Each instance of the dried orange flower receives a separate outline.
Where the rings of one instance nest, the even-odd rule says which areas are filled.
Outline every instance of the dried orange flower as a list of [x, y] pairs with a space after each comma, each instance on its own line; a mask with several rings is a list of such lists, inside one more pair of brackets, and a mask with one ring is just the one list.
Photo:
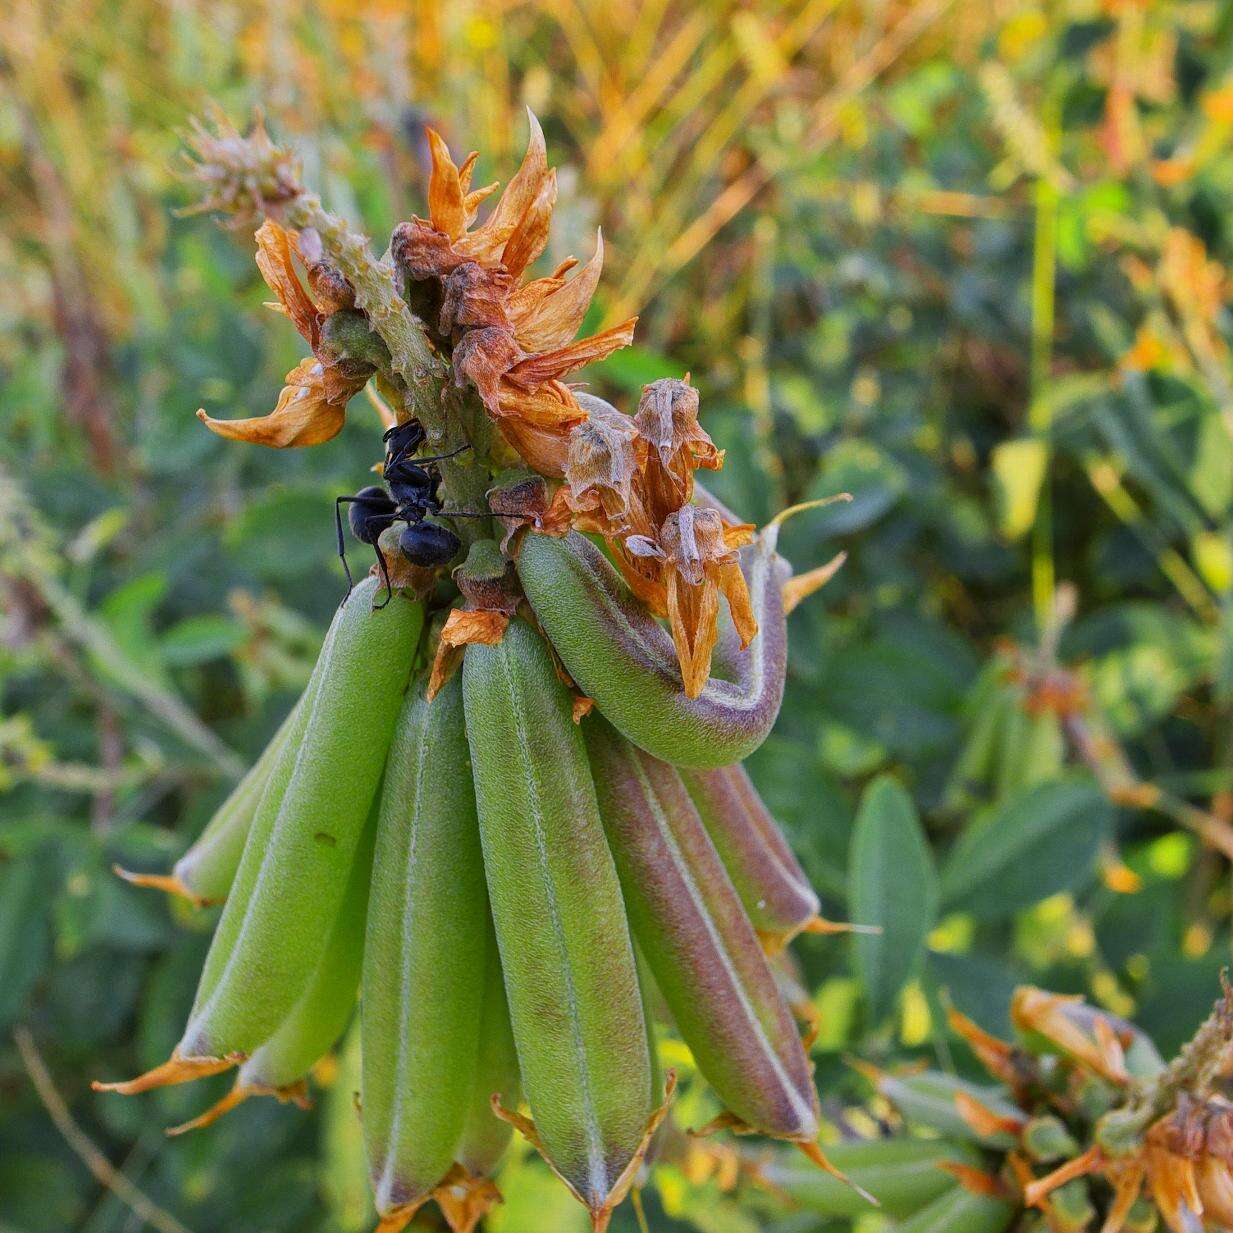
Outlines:
[[1021, 986], [1014, 991], [1011, 1007], [1011, 1018], [1018, 1030], [1043, 1036], [1062, 1052], [1114, 1084], [1123, 1085], [1129, 1081], [1122, 1044], [1106, 1016], [1091, 1011], [1079, 997], [1064, 996], [1029, 986]]
[[637, 415], [630, 418], [598, 399], [585, 398], [589, 418], [569, 433], [563, 497], [582, 529], [604, 535], [630, 588], [652, 610], [669, 621], [686, 691], [693, 698], [705, 687], [718, 634], [719, 596], [724, 595], [743, 647], [748, 645], [758, 630], [736, 550], [751, 541], [752, 525], [729, 523], [714, 509], [693, 507], [694, 473], [698, 468], [719, 469], [723, 457], [699, 423], [699, 394], [687, 381], [664, 379], [644, 387]]
[[555, 170], [548, 168], [543, 132], [534, 116], [529, 114], [530, 140], [522, 165], [483, 224], [472, 229], [479, 205], [496, 187], [470, 191], [474, 152], [458, 168], [439, 134], [428, 132], [432, 159], [428, 220], [414, 218], [395, 229], [390, 250], [398, 266], [410, 280], [440, 279], [439, 334], [453, 341], [453, 369], [459, 385], [472, 384], [512, 447], [537, 471], [559, 478], [563, 473], [569, 431], [586, 418], [562, 378], [632, 342], [635, 317], [590, 338], [575, 340], [604, 266], [602, 236], [597, 236], [595, 254], [580, 270], [572, 257], [546, 277], [520, 282], [546, 246], [557, 190]]
[[[347, 403], [367, 383], [372, 367], [341, 358], [322, 347], [322, 326], [328, 315], [351, 306], [355, 299], [343, 279], [322, 262], [309, 244], [306, 258], [298, 235], [267, 219], [256, 232], [257, 266], [278, 301], [269, 306], [288, 316], [314, 353], [289, 372], [274, 410], [266, 416], [236, 420], [218, 420], [199, 409], [198, 418], [215, 433], [225, 437], [278, 448], [311, 446], [331, 439], [342, 430]], [[316, 299], [303, 287], [293, 262], [297, 255], [304, 262]]]

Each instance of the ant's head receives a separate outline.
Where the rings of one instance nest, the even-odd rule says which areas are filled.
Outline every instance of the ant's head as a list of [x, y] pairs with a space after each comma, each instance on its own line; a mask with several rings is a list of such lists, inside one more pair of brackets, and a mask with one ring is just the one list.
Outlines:
[[426, 437], [426, 433], [421, 423], [414, 418], [403, 423], [393, 426], [382, 435], [387, 447], [387, 459], [397, 459], [414, 453], [423, 443]]

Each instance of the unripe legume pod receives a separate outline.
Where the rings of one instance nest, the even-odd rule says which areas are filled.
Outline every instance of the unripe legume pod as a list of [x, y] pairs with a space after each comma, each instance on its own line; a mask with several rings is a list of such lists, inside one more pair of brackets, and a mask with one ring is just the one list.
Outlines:
[[378, 1213], [387, 1221], [411, 1213], [432, 1195], [457, 1161], [468, 1117], [477, 1110], [497, 1127], [502, 1126], [488, 1105], [489, 1091], [477, 1091], [491, 942], [486, 890], [459, 682], [454, 678], [430, 704], [419, 681], [404, 706], [391, 742], [382, 794], [364, 958], [362, 1009], [362, 1118]]
[[306, 1078], [315, 1064], [333, 1048], [347, 1027], [355, 1007], [364, 947], [364, 934], [371, 876], [376, 817], [370, 819], [360, 840], [342, 904], [315, 971], [305, 991], [275, 1032], [240, 1065], [232, 1092], [204, 1114], [169, 1133], [178, 1133], [209, 1124], [252, 1095], [269, 1095], [307, 1105]]
[[616, 871], [604, 837], [581, 736], [572, 718], [571, 697], [557, 676], [547, 647], [524, 621], [513, 620], [499, 645], [468, 645], [464, 656], [463, 688], [487, 879], [523, 1083], [540, 1145], [553, 1167], [597, 1218], [604, 1210], [639, 1148], [652, 1111], [649, 1053], [634, 958]]
[[574, 681], [624, 737], [662, 760], [687, 767], [714, 768], [737, 762], [756, 749], [770, 732], [782, 701], [786, 663], [786, 626], [780, 589], [786, 570], [774, 551], [776, 529], [770, 526], [741, 555], [759, 631], [747, 650], [734, 657], [731, 681], [712, 677], [696, 699], [686, 696], [671, 637], [631, 593], [599, 549], [575, 532], [561, 539], [530, 533], [523, 539], [518, 558], [518, 574], [534, 613]]
[[196, 1005], [177, 1053], [186, 1058], [247, 1054], [268, 1038], [303, 993], [339, 909], [358, 842], [376, 791], [422, 625], [423, 607], [399, 595], [383, 610], [371, 608], [380, 583], [372, 577], [362, 580], [336, 615], [321, 655], [320, 680], [300, 739], [287, 742], [294, 759], [284, 789], [273, 773], [255, 817], [236, 878], [207, 959]]
[[[955, 1178], [940, 1166], [951, 1162], [975, 1168], [981, 1165], [981, 1155], [969, 1145], [938, 1140], [902, 1137], [826, 1145], [827, 1160], [854, 1183], [870, 1193], [879, 1203], [881, 1213], [891, 1218], [902, 1218], [919, 1210], [956, 1185]], [[809, 1211], [832, 1218], [865, 1215], [869, 1210], [868, 1201], [851, 1186], [795, 1154], [784, 1153], [761, 1167], [763, 1177]]]
[[634, 933], [680, 1031], [702, 1072], [730, 1112], [752, 1129], [778, 1137], [812, 1143], [818, 1131], [818, 1109], [809, 1063], [792, 1017], [781, 998], [763, 950], [677, 770], [634, 747], [599, 717], [591, 716], [584, 725], [603, 821], [616, 862]]
[[682, 770], [682, 778], [754, 926], [761, 933], [790, 938], [818, 914], [820, 903], [807, 877], [743, 767], [739, 764], [710, 771]]

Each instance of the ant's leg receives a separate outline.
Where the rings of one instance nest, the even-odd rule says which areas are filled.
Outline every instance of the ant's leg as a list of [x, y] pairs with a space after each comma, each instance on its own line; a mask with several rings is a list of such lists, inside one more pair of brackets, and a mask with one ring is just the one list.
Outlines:
[[452, 458], [468, 449], [472, 448], [470, 443], [465, 443], [456, 449], [442, 455], [426, 457], [416, 457], [413, 461], [418, 465], [423, 465], [435, 463]]
[[383, 602], [374, 606], [374, 610], [380, 610], [387, 606], [392, 600], [392, 587], [386, 559], [378, 544], [374, 543], [374, 547], [383, 581], [386, 589], [386, 597]]
[[341, 516], [341, 507], [343, 503], [354, 502], [357, 498], [344, 496], [336, 498], [335, 510], [338, 553], [343, 565], [347, 580], [347, 591], [342, 601], [345, 604], [354, 586], [345, 553], [345, 544]]

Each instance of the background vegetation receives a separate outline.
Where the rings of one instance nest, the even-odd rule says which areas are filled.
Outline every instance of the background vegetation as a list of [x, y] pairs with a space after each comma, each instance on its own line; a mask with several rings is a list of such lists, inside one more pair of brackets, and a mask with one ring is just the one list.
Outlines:
[[[263, 414], [299, 353], [293, 331], [265, 310], [249, 238], [176, 213], [187, 192], [173, 176], [180, 131], [211, 97], [238, 119], [260, 105], [330, 204], [379, 235], [424, 204], [424, 123], [482, 154], [478, 181], [509, 176], [524, 143], [523, 104], [542, 117], [564, 183], [550, 258], [585, 251], [602, 221], [610, 251], [600, 316], [643, 310], [638, 343], [587, 376], [625, 407], [645, 379], [693, 372], [709, 429], [728, 454], [721, 495], [759, 522], [789, 502], [848, 489], [856, 499], [790, 523], [785, 550], [802, 566], [849, 551], [837, 580], [793, 617], [791, 679], [781, 725], [751, 765], [834, 915], [883, 924], [882, 938], [805, 938], [800, 977], [823, 1019], [814, 1053], [827, 1110], [841, 1128], [883, 1111], [843, 1057], [967, 1067], [941, 1018], [945, 996], [993, 1031], [1005, 1031], [1009, 989], [1024, 978], [1132, 1016], [1170, 1051], [1204, 1015], [1228, 955], [1233, 824], [1233, 397], [1227, 264], [1233, 261], [1233, 9], [1214, 0], [880, 0], [689, 4], [660, 0], [256, 4], [234, 0], [14, 0], [0, 8], [0, 812], [0, 1231], [351, 1230], [370, 1226], [346, 1053], [325, 1068], [313, 1113], [256, 1101], [211, 1130], [168, 1142], [161, 1128], [199, 1110], [204, 1094], [171, 1090], [135, 1102], [90, 1094], [89, 1078], [131, 1074], [165, 1057], [183, 1022], [210, 922], [112, 878], [112, 861], [153, 869], [175, 859], [301, 688], [343, 581], [333, 557], [331, 496], [354, 489], [375, 457], [375, 415], [357, 398], [343, 436], [328, 449], [278, 454], [223, 444], [191, 414]], [[783, 1212], [736, 1179], [732, 1160], [695, 1146], [679, 1151], [646, 1201], [654, 1230], [814, 1233], [822, 1219]], [[534, 1161], [507, 1167], [495, 1233], [573, 1229], [582, 1216]]]

